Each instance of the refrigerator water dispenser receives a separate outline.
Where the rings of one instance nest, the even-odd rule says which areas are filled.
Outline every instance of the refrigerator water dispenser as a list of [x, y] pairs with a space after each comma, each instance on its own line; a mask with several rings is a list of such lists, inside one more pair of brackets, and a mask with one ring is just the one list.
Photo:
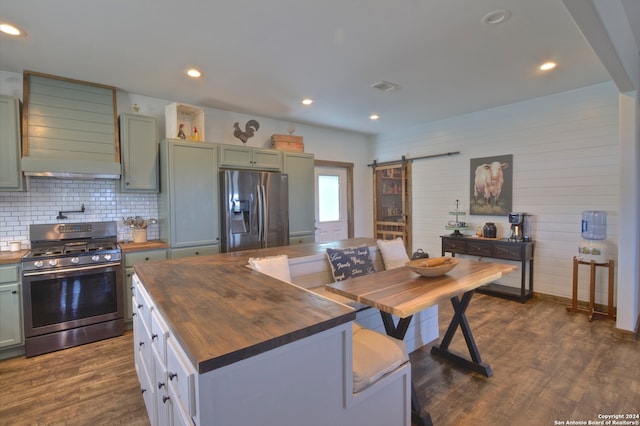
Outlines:
[[249, 232], [250, 226], [250, 205], [249, 201], [243, 200], [234, 200], [232, 210], [233, 214], [231, 218], [231, 232], [235, 234], [241, 233], [245, 233]]

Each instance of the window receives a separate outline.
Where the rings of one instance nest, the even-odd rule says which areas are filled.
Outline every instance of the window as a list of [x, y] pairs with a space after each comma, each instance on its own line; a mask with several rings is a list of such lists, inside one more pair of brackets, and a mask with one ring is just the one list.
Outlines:
[[340, 181], [339, 176], [323, 175], [319, 175], [318, 178], [318, 218], [319, 222], [323, 222], [338, 221], [340, 218]]

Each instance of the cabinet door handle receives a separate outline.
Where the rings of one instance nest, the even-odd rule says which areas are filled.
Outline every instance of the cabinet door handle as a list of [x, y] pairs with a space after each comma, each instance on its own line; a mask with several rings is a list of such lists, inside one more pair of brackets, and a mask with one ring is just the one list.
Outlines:
[[173, 378], [177, 377], [177, 373], [175, 373], [169, 372], [168, 375], [169, 379], [172, 380], [173, 380]]
[[158, 334], [152, 334], [151, 337], [152, 337], [152, 341], [158, 338]]
[[143, 307], [143, 304], [138, 304], [137, 308], [138, 306], [138, 310], [139, 309]]
[[12, 290], [11, 294], [12, 293], [13, 294], [17, 294], [17, 290]]
[[169, 399], [170, 401], [170, 397], [167, 396], [163, 396], [162, 401], [164, 403], [166, 403]]
[[146, 391], [146, 389], [142, 388], [141, 391], [141, 392], [143, 395]]
[[165, 386], [165, 383], [161, 382], [158, 382], [158, 389], [160, 389]]
[[139, 342], [139, 347], [142, 347], [144, 344], [144, 342], [142, 341]]

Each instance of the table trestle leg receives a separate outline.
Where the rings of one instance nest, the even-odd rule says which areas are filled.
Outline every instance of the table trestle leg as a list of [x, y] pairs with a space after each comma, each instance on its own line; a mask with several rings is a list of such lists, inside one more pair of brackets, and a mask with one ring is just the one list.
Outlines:
[[[457, 296], [451, 298], [451, 302], [454, 309], [454, 315], [443, 338], [441, 343], [433, 346], [431, 350], [432, 355], [439, 355], [452, 361], [460, 364], [472, 370], [482, 374], [488, 377], [492, 376], [492, 371], [490, 365], [482, 362], [479, 351], [476, 344], [469, 324], [465, 314], [467, 308], [473, 295], [473, 291], [465, 292], [461, 299]], [[471, 358], [470, 360], [449, 350], [449, 346], [458, 327], [461, 329]]]
[[[397, 324], [395, 324], [392, 315], [384, 311], [380, 311], [383, 324], [387, 335], [403, 341], [413, 316], [399, 319]], [[432, 426], [432, 422], [429, 412], [423, 411], [412, 380], [411, 387], [411, 407], [412, 423], [418, 426]]]
[[403, 340], [405, 336], [412, 319], [412, 316], [404, 318], [400, 318], [397, 324], [398, 325], [394, 324], [393, 318], [391, 314], [381, 311], [380, 312], [383, 324], [385, 328], [386, 334], [399, 340]]

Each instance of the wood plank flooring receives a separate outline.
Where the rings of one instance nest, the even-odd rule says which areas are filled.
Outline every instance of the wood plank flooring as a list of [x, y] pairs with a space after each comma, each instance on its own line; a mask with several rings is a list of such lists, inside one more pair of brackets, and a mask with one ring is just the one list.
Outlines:
[[[411, 353], [412, 375], [419, 398], [431, 415], [434, 425], [556, 425], [556, 422], [600, 420], [597, 414], [640, 413], [640, 343], [618, 339], [614, 333], [615, 321], [599, 319], [589, 323], [586, 315], [566, 312], [565, 306], [540, 299], [533, 299], [524, 304], [475, 293], [467, 311], [467, 316], [483, 360], [491, 365], [494, 375], [489, 378], [463, 369], [430, 354], [430, 344]], [[439, 305], [440, 336], [444, 334], [453, 312], [450, 303]], [[464, 354], [468, 353], [459, 329], [450, 348]]]
[[[429, 345], [411, 354], [412, 374], [419, 397], [436, 426], [457, 425], [556, 425], [555, 421], [582, 420], [598, 420], [598, 414], [640, 413], [640, 344], [615, 338], [613, 321], [600, 319], [589, 322], [584, 314], [567, 313], [564, 306], [550, 301], [534, 299], [522, 304], [476, 293], [466, 313], [484, 361], [491, 365], [494, 375], [488, 378], [452, 365], [448, 361], [431, 356]], [[52, 424], [81, 425], [149, 425], [133, 364], [132, 334], [128, 331], [124, 336], [27, 359], [23, 357], [0, 361], [0, 425]], [[441, 336], [453, 313], [448, 301], [440, 305]], [[464, 341], [458, 331], [450, 348], [466, 354]]]

